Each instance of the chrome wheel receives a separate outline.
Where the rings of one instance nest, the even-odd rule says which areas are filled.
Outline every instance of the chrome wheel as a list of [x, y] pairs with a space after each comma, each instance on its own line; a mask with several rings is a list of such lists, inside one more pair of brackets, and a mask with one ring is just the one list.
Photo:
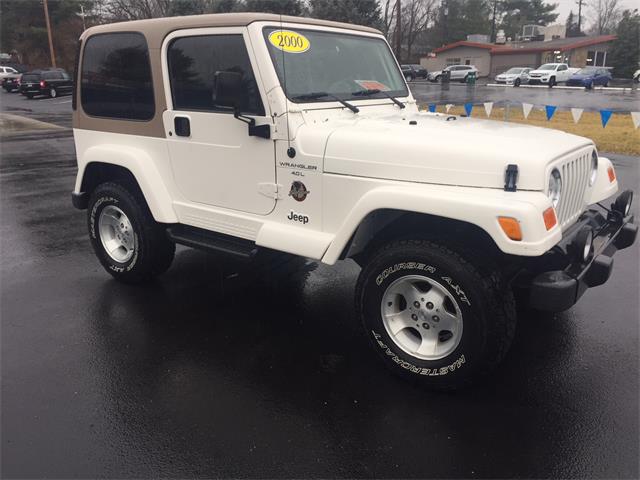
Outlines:
[[101, 211], [98, 223], [98, 229], [101, 242], [104, 249], [111, 258], [117, 262], [121, 263], [125, 263], [131, 259], [135, 251], [136, 244], [136, 240], [131, 223], [125, 213], [119, 207], [112, 205], [108, 205]]
[[381, 311], [383, 323], [387, 332], [394, 343], [411, 356], [424, 360], [437, 360], [445, 357], [453, 352], [459, 344], [462, 337], [463, 323], [461, 311], [456, 301], [444, 286], [429, 277], [415, 275], [402, 277], [394, 281], [386, 290], [382, 298]]

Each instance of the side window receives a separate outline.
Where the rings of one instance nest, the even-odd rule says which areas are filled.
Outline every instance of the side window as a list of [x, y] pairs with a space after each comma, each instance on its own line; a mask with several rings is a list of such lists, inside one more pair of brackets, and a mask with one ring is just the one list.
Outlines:
[[562, 71], [567, 70], [567, 66], [565, 65], [561, 65], [558, 67], [558, 71]]
[[216, 108], [214, 98], [214, 74], [219, 71], [233, 71], [242, 74], [243, 101], [240, 107], [241, 112], [247, 114], [264, 115], [265, 111], [260, 96], [243, 37], [237, 33], [227, 35], [212, 35], [181, 37], [172, 41], [168, 48], [168, 65], [174, 109], [178, 110], [213, 111], [228, 111], [228, 109]]
[[84, 49], [81, 73], [81, 104], [86, 113], [93, 116], [134, 120], [150, 120], [155, 114], [155, 103], [147, 43], [143, 35], [138, 33], [111, 33], [92, 36], [87, 41]]

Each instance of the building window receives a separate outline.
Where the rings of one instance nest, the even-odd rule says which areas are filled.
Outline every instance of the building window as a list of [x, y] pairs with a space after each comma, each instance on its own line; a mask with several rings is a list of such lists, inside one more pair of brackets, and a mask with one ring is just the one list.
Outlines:
[[586, 63], [587, 66], [606, 66], [606, 51], [588, 51]]
[[232, 71], [242, 74], [242, 92], [240, 110], [244, 114], [264, 115], [265, 111], [260, 96], [243, 37], [240, 33], [229, 35], [213, 35], [181, 37], [173, 40], [168, 49], [168, 63], [174, 109], [190, 111], [220, 111], [229, 112], [229, 109], [216, 108], [214, 96], [214, 76], [217, 71]]
[[145, 37], [139, 33], [111, 33], [95, 35], [89, 38], [84, 49], [81, 76], [81, 103], [85, 112], [92, 116], [133, 120], [150, 120], [155, 114], [155, 104], [148, 49]]
[[446, 58], [446, 65], [449, 66], [453, 65], [457, 65], [461, 63], [461, 59], [459, 58]]

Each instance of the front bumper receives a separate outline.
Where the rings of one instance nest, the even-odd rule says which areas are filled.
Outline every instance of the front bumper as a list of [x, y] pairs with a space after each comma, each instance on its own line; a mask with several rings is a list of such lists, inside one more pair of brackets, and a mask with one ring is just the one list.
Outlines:
[[[610, 277], [613, 266], [613, 256], [617, 251], [631, 246], [636, 240], [638, 228], [634, 223], [633, 215], [623, 218], [619, 215], [611, 214], [606, 218], [597, 210], [589, 210], [566, 232], [561, 242], [551, 251], [539, 260], [551, 268], [536, 274], [531, 281], [529, 292], [529, 305], [537, 309], [554, 312], [566, 311], [577, 302], [587, 289], [604, 284]], [[586, 227], [593, 228], [593, 254], [589, 260], [585, 262], [580, 258], [574, 243], [579, 232]]]
[[550, 77], [530, 77], [528, 83], [533, 85], [538, 84], [548, 84]]

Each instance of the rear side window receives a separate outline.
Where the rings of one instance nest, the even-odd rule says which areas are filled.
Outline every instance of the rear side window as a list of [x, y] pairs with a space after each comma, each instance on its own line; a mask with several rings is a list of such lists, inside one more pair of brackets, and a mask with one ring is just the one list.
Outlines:
[[40, 80], [40, 75], [38, 74], [24, 74], [22, 78], [22, 82], [39, 82]]
[[192, 111], [229, 111], [216, 108], [214, 103], [214, 74], [219, 71], [234, 71], [242, 74], [243, 101], [240, 107], [241, 112], [247, 114], [264, 115], [265, 113], [242, 34], [231, 35], [214, 35], [182, 37], [173, 40], [168, 49], [168, 63], [174, 109]]
[[148, 48], [144, 35], [137, 33], [112, 33], [93, 36], [88, 39], [84, 49], [81, 73], [81, 104], [86, 113], [92, 116], [136, 120], [150, 120], [155, 114], [155, 105]]

